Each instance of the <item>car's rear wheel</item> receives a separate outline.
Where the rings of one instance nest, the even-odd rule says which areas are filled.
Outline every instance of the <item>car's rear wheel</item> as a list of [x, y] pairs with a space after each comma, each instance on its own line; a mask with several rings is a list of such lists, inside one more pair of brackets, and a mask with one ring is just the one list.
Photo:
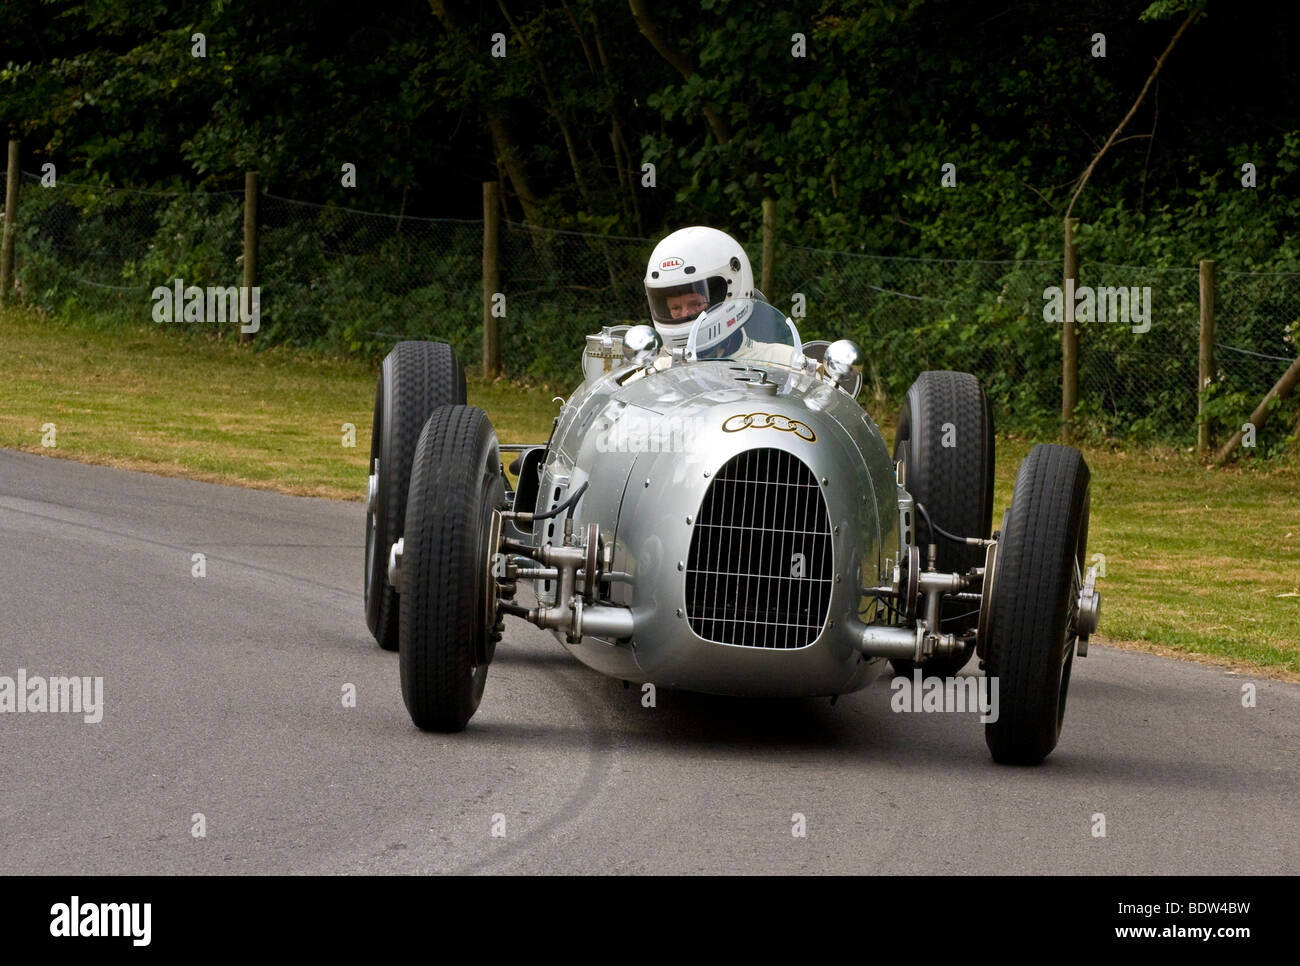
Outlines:
[[401, 577], [399, 659], [402, 696], [413, 721], [420, 729], [445, 732], [461, 731], [476, 711], [482, 696], [488, 668], [499, 633], [496, 580], [493, 576], [493, 510], [505, 500], [497, 437], [484, 410], [460, 405], [435, 409], [421, 432], [413, 458], [400, 569]]
[[[894, 460], [903, 462], [907, 491], [923, 506], [934, 525], [958, 536], [990, 537], [992, 513], [994, 455], [994, 430], [990, 402], [975, 376], [963, 372], [925, 371], [911, 385], [900, 413], [894, 447]], [[961, 572], [984, 565], [984, 548], [959, 544], [927, 531], [924, 517], [918, 513], [915, 533], [924, 564], [926, 545], [933, 540], [937, 547], [937, 569], [942, 572]], [[943, 601], [940, 614], [941, 633], [966, 634], [977, 625], [978, 611], [968, 601]], [[957, 673], [969, 660], [974, 649], [973, 642], [953, 656], [931, 658], [922, 668], [924, 675], [946, 677]], [[893, 659], [894, 672], [910, 677], [917, 665], [909, 660]]]
[[402, 536], [410, 471], [416, 442], [428, 416], [439, 406], [466, 403], [465, 375], [450, 346], [441, 343], [408, 341], [398, 343], [385, 358], [377, 384], [372, 431], [367, 498], [364, 592], [367, 624], [380, 647], [390, 651], [398, 649], [398, 592], [387, 581], [387, 563], [391, 545]]
[[1039, 763], [1056, 747], [1062, 726], [1076, 642], [1077, 603], [1086, 548], [1090, 509], [1090, 472], [1081, 454], [1071, 447], [1038, 444], [1020, 466], [998, 549], [984, 654], [986, 675], [997, 688], [997, 718], [985, 724], [986, 743], [998, 763], [1030, 765]]

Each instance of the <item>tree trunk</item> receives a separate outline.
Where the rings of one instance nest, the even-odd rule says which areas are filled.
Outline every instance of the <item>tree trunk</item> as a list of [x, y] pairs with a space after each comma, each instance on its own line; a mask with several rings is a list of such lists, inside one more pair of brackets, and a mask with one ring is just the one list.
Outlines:
[[527, 176], [526, 168], [514, 149], [510, 136], [508, 126], [503, 115], [495, 110], [489, 110], [487, 114], [488, 123], [498, 164], [513, 187], [524, 214], [525, 222], [538, 223], [539, 207]]
[[601, 65], [602, 78], [609, 98], [609, 113], [611, 121], [611, 141], [619, 171], [620, 186], [626, 191], [637, 233], [643, 233], [638, 194], [639, 170], [624, 134], [625, 126], [622, 121], [614, 85], [611, 79], [611, 70], [601, 37], [600, 25], [594, 9], [591, 12], [596, 51]]
[[[484, 109], [498, 167], [509, 181], [524, 213], [525, 221], [534, 223], [538, 220], [539, 206], [527, 175], [526, 166], [514, 148], [505, 111], [501, 108], [489, 106]], [[467, 55], [472, 57], [474, 53], [468, 39], [469, 33], [458, 23], [444, 0], [429, 0], [432, 11], [450, 35], [458, 38]]]
[[570, 162], [575, 184], [588, 212], [592, 212], [592, 200], [582, 169], [571, 132], [561, 112], [541, 59], [537, 56], [510, 14], [503, 0], [498, 0], [498, 6], [511, 31], [536, 69], [540, 84], [547, 100], [549, 111], [560, 130]]
[[[646, 0], [629, 0], [629, 6], [640, 32], [657, 52], [687, 80], [698, 73], [694, 66], [684, 54], [672, 46], [657, 23], [652, 21]], [[719, 145], [724, 146], [730, 142], [731, 134], [725, 120], [713, 104], [705, 104], [702, 111]]]

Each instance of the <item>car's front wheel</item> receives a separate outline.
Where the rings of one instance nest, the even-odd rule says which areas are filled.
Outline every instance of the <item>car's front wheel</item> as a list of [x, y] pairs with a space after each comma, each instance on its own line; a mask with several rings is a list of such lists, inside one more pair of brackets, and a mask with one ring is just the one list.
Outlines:
[[996, 686], [997, 716], [985, 724], [986, 743], [998, 763], [1030, 765], [1039, 763], [1056, 747], [1062, 727], [1077, 636], [1076, 627], [1081, 572], [1086, 553], [1090, 506], [1090, 472], [1081, 454], [1073, 448], [1041, 444], [1033, 448], [1020, 467], [998, 547], [983, 654], [990, 689]]
[[453, 733], [464, 728], [480, 704], [488, 668], [499, 632], [496, 583], [493, 574], [493, 511], [505, 501], [497, 437], [484, 410], [458, 404], [435, 409], [420, 434], [413, 459], [400, 565], [400, 604], [399, 661], [402, 697], [414, 723], [421, 729]]

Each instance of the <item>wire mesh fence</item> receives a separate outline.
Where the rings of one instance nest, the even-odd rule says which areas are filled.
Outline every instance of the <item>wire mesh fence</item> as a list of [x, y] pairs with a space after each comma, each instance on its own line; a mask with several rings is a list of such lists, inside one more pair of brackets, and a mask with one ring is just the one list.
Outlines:
[[[1215, 311], [1214, 380], [1208, 390], [1207, 413], [1219, 438], [1241, 429], [1245, 418], [1300, 354], [1300, 273], [1250, 273], [1227, 271], [1219, 273], [1216, 285]], [[1271, 417], [1277, 427], [1268, 434], [1273, 441], [1285, 435], [1287, 429], [1300, 436], [1300, 400], [1294, 395], [1278, 404]]]
[[259, 200], [258, 272], [265, 337], [273, 341], [374, 353], [400, 339], [436, 337], [455, 346], [462, 359], [476, 357], [478, 348], [482, 230], [479, 222], [386, 215], [309, 204], [264, 193]]
[[998, 404], [1003, 421], [1023, 426], [1053, 423], [1059, 418], [1059, 331], [1042, 321], [1043, 288], [1059, 282], [1059, 265], [1040, 261], [990, 261], [913, 259], [826, 251], [792, 246], [778, 249], [778, 266], [774, 275], [778, 303], [788, 310], [806, 312], [800, 326], [803, 338], [851, 338], [863, 348], [866, 361], [865, 386], [879, 404], [891, 405], [899, 401], [918, 372], [929, 369], [953, 369], [975, 373]]
[[1092, 310], [1080, 319], [1079, 302], [1075, 302], [1080, 331], [1079, 400], [1075, 413], [1077, 425], [1102, 429], [1106, 434], [1156, 438], [1176, 432], [1177, 439], [1195, 441], [1199, 338], [1199, 274], [1196, 268], [1161, 269], [1081, 261], [1078, 283], [1086, 301], [1091, 296]]
[[[502, 226], [500, 241], [500, 274], [505, 314], [501, 320], [502, 358], [508, 374], [562, 383], [576, 383], [584, 335], [612, 324], [649, 321], [643, 285], [646, 261], [654, 242], [649, 239], [620, 236], [599, 236], [568, 231], [535, 228], [507, 221]], [[475, 310], [481, 306], [481, 297], [474, 302]]]
[[177, 277], [198, 286], [239, 284], [242, 206], [241, 192], [175, 193], [109, 188], [60, 180], [54, 187], [42, 187], [41, 178], [23, 173], [15, 236], [16, 287], [25, 301], [51, 309], [78, 310], [147, 320], [152, 317], [151, 291]]
[[[852, 338], [864, 349], [868, 401], [878, 415], [897, 405], [919, 371], [955, 368], [977, 374], [993, 399], [1000, 427], [1050, 433], [1059, 425], [1062, 383], [1060, 325], [1049, 321], [1052, 288], [1061, 285], [1061, 261], [923, 259], [830, 251], [778, 243], [769, 299], [794, 317], [804, 338]], [[448, 341], [470, 369], [482, 361], [483, 222], [366, 212], [261, 193], [258, 202], [256, 284], [260, 289], [258, 342], [300, 345], [379, 357], [400, 338]], [[243, 192], [177, 193], [129, 190], [63, 181], [46, 188], [38, 176], [24, 175], [16, 220], [16, 287], [23, 301], [51, 310], [156, 322], [157, 289], [239, 286], [242, 278]], [[1159, 269], [1081, 261], [1079, 272], [1079, 396], [1075, 424], [1086, 435], [1192, 443], [1196, 436], [1199, 317], [1198, 271], [1194, 268]], [[583, 336], [613, 323], [648, 321], [642, 278], [654, 239], [540, 228], [502, 221], [498, 256], [502, 358], [507, 376], [565, 386], [577, 383]], [[1221, 272], [1217, 275], [1215, 373], [1206, 395], [1206, 415], [1221, 438], [1236, 429], [1299, 352], [1300, 276]], [[178, 309], [170, 325], [214, 328], [222, 322]], [[1287, 400], [1273, 418], [1286, 429], [1295, 423], [1297, 401]], [[755, 256], [762, 249], [755, 238], [745, 248]]]

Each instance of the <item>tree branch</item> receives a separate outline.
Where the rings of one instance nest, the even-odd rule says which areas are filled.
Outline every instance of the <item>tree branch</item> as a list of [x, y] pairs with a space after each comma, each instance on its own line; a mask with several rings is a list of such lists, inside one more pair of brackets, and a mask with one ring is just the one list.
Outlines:
[[[523, 210], [525, 221], [536, 223], [539, 206], [527, 175], [526, 167], [515, 150], [504, 110], [487, 105], [484, 109], [493, 146], [498, 172], [508, 178]], [[430, 7], [447, 32], [457, 38], [465, 55], [472, 58], [474, 52], [465, 32], [456, 21], [454, 16], [444, 0], [429, 0]]]
[[[638, 29], [655, 50], [687, 80], [698, 73], [690, 61], [668, 41], [659, 25], [651, 17], [646, 0], [629, 0], [629, 6]], [[719, 145], [724, 146], [731, 140], [731, 133], [725, 120], [712, 104], [702, 106], [702, 112], [710, 126]]]
[[1065, 217], [1070, 218], [1075, 203], [1100, 160], [1115, 141], [1119, 134], [1133, 117], [1138, 109], [1168, 56], [1186, 29], [1200, 14], [1200, 9], [1191, 11], [1171, 39], [1165, 50], [1159, 58], [1133, 105], [1085, 170], [1066, 210]]
[[1032, 191], [1048, 206], [1049, 210], [1054, 210], [1051, 201], [1038, 189], [1028, 182], [1021, 179], [1020, 183]]
[[503, 0], [498, 0], [498, 6], [511, 31], [536, 69], [542, 89], [548, 103], [549, 111], [560, 130], [570, 162], [576, 186], [588, 212], [592, 207], [591, 198], [571, 133], [553, 91], [543, 64], [509, 12]]
[[590, 14], [596, 50], [601, 67], [601, 76], [606, 90], [611, 127], [610, 136], [621, 185], [625, 193], [626, 203], [630, 205], [637, 233], [642, 234], [642, 223], [636, 187], [637, 169], [624, 133], [624, 124], [618, 105], [618, 97], [611, 79], [612, 71], [601, 37], [601, 28], [596, 10], [592, 7]]
[[1154, 112], [1152, 129], [1143, 167], [1139, 205], [1139, 212], [1145, 213], [1145, 189], [1150, 158], [1154, 142], [1154, 137], [1158, 123], [1159, 103], [1158, 99], [1159, 87], [1157, 82], [1154, 94]]
[[591, 50], [574, 14], [566, 0], [561, 0], [561, 5], [574, 31], [578, 38], [590, 71], [593, 77], [598, 76]]

